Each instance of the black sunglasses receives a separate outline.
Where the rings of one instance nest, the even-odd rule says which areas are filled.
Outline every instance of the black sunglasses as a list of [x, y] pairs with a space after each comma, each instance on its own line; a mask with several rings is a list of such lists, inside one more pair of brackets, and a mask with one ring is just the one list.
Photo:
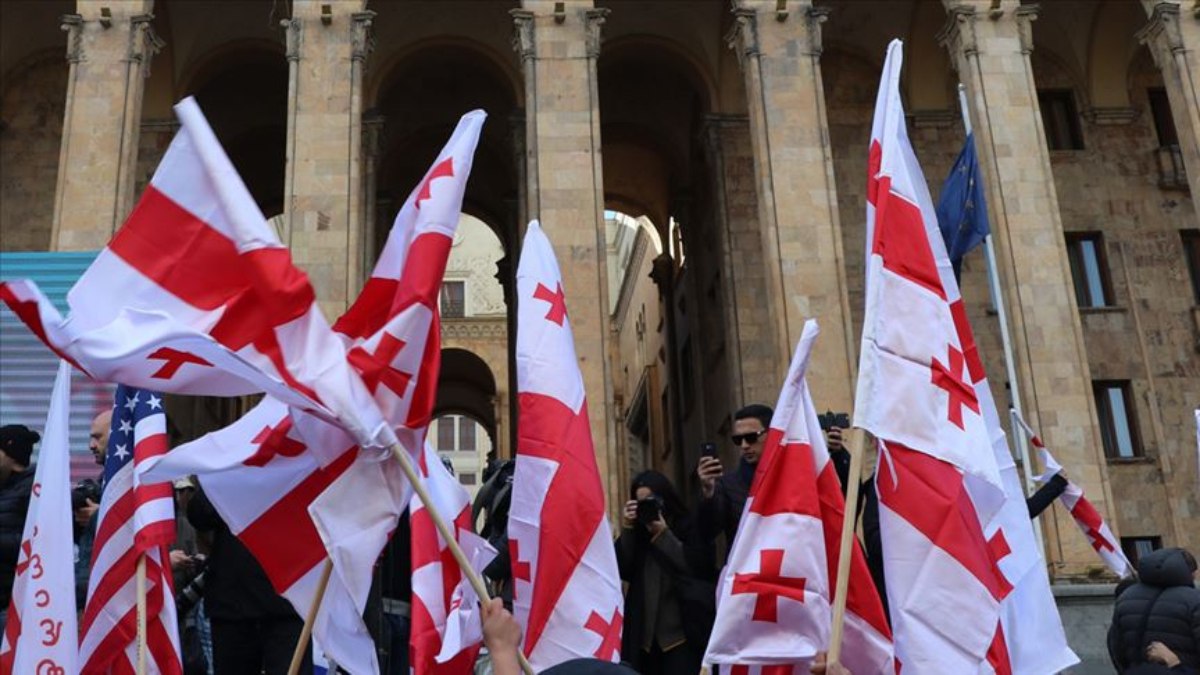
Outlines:
[[733, 435], [730, 437], [732, 442], [735, 447], [739, 447], [744, 444], [752, 445], [768, 432], [766, 428], [761, 430], [742, 434]]

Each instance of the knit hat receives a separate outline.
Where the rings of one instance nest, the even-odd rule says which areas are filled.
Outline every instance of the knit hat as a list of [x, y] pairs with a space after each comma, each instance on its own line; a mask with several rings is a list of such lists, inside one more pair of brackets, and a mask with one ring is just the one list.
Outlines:
[[23, 425], [12, 424], [0, 427], [0, 450], [15, 462], [24, 466], [29, 465], [34, 445], [41, 439], [40, 435]]

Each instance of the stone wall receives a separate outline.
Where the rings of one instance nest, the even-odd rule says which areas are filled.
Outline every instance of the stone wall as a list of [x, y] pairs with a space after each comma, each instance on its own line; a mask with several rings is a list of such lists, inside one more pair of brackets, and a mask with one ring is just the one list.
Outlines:
[[0, 249], [7, 251], [40, 251], [49, 249], [62, 133], [68, 69], [61, 49], [40, 53], [17, 66], [14, 73], [5, 77], [5, 90], [0, 105], [0, 183]]

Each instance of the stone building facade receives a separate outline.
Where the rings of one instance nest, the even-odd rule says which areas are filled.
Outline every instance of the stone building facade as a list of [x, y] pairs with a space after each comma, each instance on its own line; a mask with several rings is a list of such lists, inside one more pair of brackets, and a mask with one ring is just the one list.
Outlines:
[[[690, 492], [700, 443], [713, 440], [726, 451], [730, 412], [746, 401], [773, 401], [804, 319], [815, 317], [823, 324], [810, 377], [819, 407], [845, 411], [851, 404], [862, 315], [866, 149], [875, 93], [887, 41], [897, 36], [907, 43], [902, 87], [912, 136], [934, 195], [964, 140], [955, 86], [963, 83], [985, 179], [1002, 291], [1012, 328], [1016, 385], [1010, 388], [980, 253], [966, 262], [962, 286], [999, 403], [1020, 399], [1028, 418], [1133, 550], [1163, 544], [1200, 549], [1200, 496], [1192, 410], [1200, 405], [1200, 236], [1193, 197], [1200, 180], [1200, 12], [1179, 0], [1059, 0], [1038, 5], [1014, 0], [395, 0], [10, 0], [0, 4], [0, 250], [95, 250], [103, 245], [127, 215], [175, 130], [170, 105], [187, 94], [196, 96], [265, 214], [275, 217], [296, 261], [311, 275], [327, 315], [340, 313], [361, 286], [399, 206], [461, 114], [476, 107], [489, 112], [463, 210], [494, 230], [504, 251], [495, 263], [506, 313], [445, 323], [446, 368], [439, 410], [469, 415], [485, 424], [501, 456], [514, 448], [513, 281], [524, 223], [537, 216], [555, 245], [563, 272], [601, 473], [616, 505], [634, 468], [659, 467]], [[1060, 582], [1098, 577], [1097, 558], [1065, 512], [1043, 515], [1048, 561]], [[611, 266], [606, 210], [644, 221], [623, 268]]]

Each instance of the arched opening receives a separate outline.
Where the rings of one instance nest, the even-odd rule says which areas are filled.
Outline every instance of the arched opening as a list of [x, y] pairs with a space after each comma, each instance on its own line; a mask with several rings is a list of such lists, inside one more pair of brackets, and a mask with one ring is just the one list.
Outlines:
[[496, 410], [497, 394], [496, 380], [489, 365], [476, 354], [461, 348], [447, 348], [442, 350], [437, 399], [428, 438], [439, 452], [449, 459], [461, 483], [473, 494], [482, 483], [482, 476], [488, 462], [496, 458], [497, 418]]

